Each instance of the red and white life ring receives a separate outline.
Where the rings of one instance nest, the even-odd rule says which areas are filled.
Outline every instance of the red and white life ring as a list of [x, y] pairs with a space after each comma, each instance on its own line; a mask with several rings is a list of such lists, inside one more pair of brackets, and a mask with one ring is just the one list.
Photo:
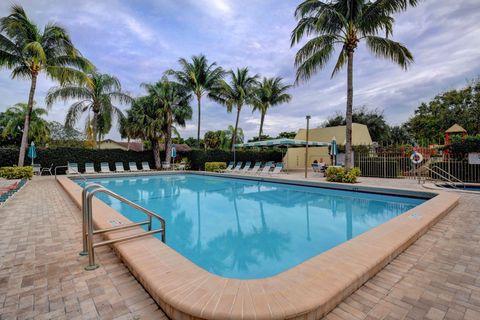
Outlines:
[[417, 152], [413, 153], [410, 157], [411, 162], [415, 164], [419, 164], [420, 163], [423, 161], [423, 155], [420, 153]]

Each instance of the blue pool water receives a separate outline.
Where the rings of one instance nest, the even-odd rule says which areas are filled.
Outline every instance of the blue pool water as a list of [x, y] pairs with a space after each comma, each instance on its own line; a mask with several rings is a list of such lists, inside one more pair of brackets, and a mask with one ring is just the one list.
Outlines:
[[[166, 243], [189, 260], [210, 272], [227, 278], [248, 279], [262, 278], [275, 275], [291, 268], [376, 226], [426, 201], [419, 199], [354, 192], [239, 179], [188, 174], [88, 179], [90, 183], [96, 182], [164, 217], [166, 221]], [[145, 215], [104, 194], [99, 194], [100, 198], [132, 221], [145, 221]]]

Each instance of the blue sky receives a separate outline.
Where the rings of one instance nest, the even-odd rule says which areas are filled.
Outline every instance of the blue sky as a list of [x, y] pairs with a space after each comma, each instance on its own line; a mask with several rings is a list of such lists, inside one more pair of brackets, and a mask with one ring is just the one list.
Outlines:
[[[202, 53], [226, 69], [248, 66], [252, 72], [265, 76], [283, 76], [286, 82], [293, 83], [295, 72], [293, 63], [295, 52], [299, 47], [290, 48], [289, 36], [296, 23], [292, 13], [300, 1], [257, 0], [134, 0], [95, 0], [28, 0], [16, 2], [23, 5], [30, 17], [42, 26], [50, 20], [66, 26], [79, 50], [103, 72], [113, 74], [121, 80], [123, 88], [135, 96], [143, 94], [140, 83], [157, 81], [168, 68], [177, 68], [177, 58]], [[393, 38], [407, 45], [415, 57], [415, 64], [406, 72], [390, 62], [375, 58], [361, 45], [356, 54], [354, 64], [354, 105], [384, 110], [387, 120], [393, 124], [398, 124], [408, 119], [420, 102], [427, 101], [442, 91], [463, 86], [467, 81], [480, 75], [480, 0], [423, 0], [419, 6], [397, 15]], [[330, 80], [333, 62], [308, 82], [302, 83], [291, 90], [293, 97], [291, 103], [273, 108], [267, 116], [264, 130], [265, 134], [274, 135], [282, 131], [295, 131], [304, 126], [306, 114], [311, 114], [313, 126], [319, 125], [329, 117], [345, 109], [346, 87], [345, 70]], [[11, 80], [9, 70], [0, 70], [0, 112], [17, 102], [26, 101], [29, 87], [29, 81]], [[224, 129], [234, 122], [234, 114], [228, 114], [224, 108], [205, 98], [203, 102], [202, 131]], [[246, 107], [242, 111], [240, 124], [249, 138], [258, 133], [259, 114]], [[45, 94], [54, 83], [41, 77], [37, 87], [36, 102], [43, 106]], [[48, 119], [63, 122], [68, 104], [57, 103], [49, 113]], [[181, 132], [183, 137], [196, 136], [196, 117]], [[4, 0], [0, 1], [0, 16], [6, 15], [12, 2]], [[113, 129], [109, 137], [119, 138], [117, 131]], [[83, 129], [83, 122], [78, 127]]]

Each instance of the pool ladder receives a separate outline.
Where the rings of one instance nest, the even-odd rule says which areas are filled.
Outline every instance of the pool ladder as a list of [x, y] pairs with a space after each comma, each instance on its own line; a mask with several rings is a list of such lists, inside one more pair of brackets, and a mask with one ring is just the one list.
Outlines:
[[[82, 191], [82, 213], [83, 211], [82, 232], [83, 249], [80, 253], [81, 256], [89, 255], [89, 264], [84, 269], [89, 271], [97, 269], [99, 265], [95, 263], [95, 258], [94, 249], [97, 247], [150, 235], [160, 233], [162, 242], [165, 242], [165, 220], [160, 216], [115, 193], [99, 184], [87, 184]], [[136, 223], [122, 224], [109, 228], [94, 230], [92, 214], [93, 212], [93, 208], [92, 204], [93, 198], [97, 193], [104, 193], [144, 213], [148, 216], [148, 220]], [[106, 240], [100, 242], [94, 243], [94, 235], [142, 226], [147, 224], [147, 231], [143, 231], [132, 235]], [[153, 218], [157, 219], [160, 223], [161, 228], [152, 230], [152, 222]]]
[[[445, 181], [449, 185], [454, 189], [458, 189], [457, 183], [458, 184], [460, 184], [465, 190], [465, 182], [464, 182], [445, 170], [436, 165], [434, 165], [430, 168], [427, 166], [421, 166], [431, 173], [438, 176], [439, 177]], [[435, 169], [443, 173], [443, 175], [439, 172], [432, 170]]]

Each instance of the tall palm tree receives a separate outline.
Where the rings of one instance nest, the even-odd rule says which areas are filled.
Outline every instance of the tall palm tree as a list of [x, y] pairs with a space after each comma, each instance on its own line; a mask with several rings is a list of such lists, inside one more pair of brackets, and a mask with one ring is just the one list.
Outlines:
[[[332, 77], [341, 70], [343, 66], [347, 63], [347, 91], [346, 114], [346, 146], [345, 162], [348, 169], [351, 165], [352, 121], [353, 91], [353, 58], [359, 42], [365, 40], [366, 45], [376, 56], [386, 58], [406, 69], [413, 61], [413, 56], [404, 45], [388, 38], [392, 33], [394, 19], [392, 15], [397, 12], [406, 10], [408, 6], [416, 6], [418, 0], [335, 0], [331, 1], [305, 0], [296, 9], [295, 13], [298, 23], [291, 35], [291, 45], [298, 43], [305, 37], [313, 36], [296, 54], [295, 63], [297, 70], [297, 82], [301, 80], [307, 80], [319, 69], [324, 68], [334, 52], [336, 45], [341, 47], [337, 61], [333, 71]], [[384, 32], [386, 37], [378, 35]]]
[[237, 112], [236, 116], [236, 120], [231, 142], [232, 151], [236, 142], [240, 113], [244, 104], [250, 105], [253, 101], [253, 97], [257, 81], [258, 75], [250, 76], [248, 68], [238, 68], [235, 73], [233, 70], [228, 72], [231, 78], [229, 83], [221, 79], [209, 94], [211, 98], [227, 107], [227, 111], [230, 112], [235, 108]]
[[90, 62], [82, 57], [80, 53], [74, 46], [67, 31], [56, 23], [48, 23], [43, 30], [30, 20], [23, 8], [19, 5], [13, 5], [9, 15], [0, 19], [0, 67], [12, 69], [11, 78], [29, 79], [31, 83], [28, 101], [28, 111], [25, 115], [24, 126], [19, 155], [18, 166], [23, 166], [26, 149], [28, 142], [28, 135], [33, 107], [38, 75], [43, 72], [50, 78], [61, 83], [66, 83], [74, 81], [87, 81], [83, 71], [93, 68]]
[[129, 125], [131, 129], [132, 138], [138, 138], [149, 141], [151, 144], [154, 158], [155, 168], [160, 170], [161, 166], [160, 153], [160, 140], [165, 125], [164, 122], [164, 109], [155, 104], [151, 96], [143, 96], [134, 100], [131, 109], [127, 110], [127, 117], [125, 121], [129, 122]]
[[192, 56], [191, 62], [190, 62], [183, 58], [179, 59], [181, 70], [177, 71], [169, 69], [166, 73], [168, 75], [173, 75], [180, 84], [181, 84], [195, 95], [197, 100], [198, 115], [197, 136], [197, 148], [200, 144], [201, 112], [201, 99], [205, 94], [210, 92], [217, 82], [223, 78], [225, 74], [224, 70], [215, 63], [216, 62], [209, 64], [207, 58], [203, 55]]
[[148, 94], [155, 105], [163, 109], [164, 123], [164, 134], [165, 142], [166, 162], [170, 164], [171, 158], [172, 137], [173, 123], [177, 124], [184, 127], [187, 120], [191, 119], [192, 115], [192, 109], [189, 103], [192, 96], [188, 92], [183, 85], [175, 82], [169, 81], [167, 77], [163, 77], [161, 80], [154, 84], [141, 84], [147, 90]]
[[[77, 100], [69, 107], [65, 121], [66, 128], [73, 128], [83, 113], [88, 112], [86, 127], [92, 125], [93, 135], [99, 143], [102, 136], [109, 132], [112, 124], [112, 119], [116, 118], [119, 123], [124, 116], [122, 112], [113, 102], [119, 102], [125, 104], [132, 103], [133, 99], [127, 94], [122, 91], [120, 82], [116, 77], [106, 74], [95, 72], [90, 72], [88, 76], [89, 81], [83, 84], [68, 84], [55, 87], [50, 89], [46, 97], [47, 106], [51, 106], [55, 101], [60, 100], [65, 102], [71, 99]], [[89, 117], [92, 112], [93, 118]]]
[[[24, 103], [18, 103], [7, 109], [3, 115], [0, 125], [3, 129], [0, 133], [2, 138], [10, 137], [14, 139], [19, 135], [24, 132], [24, 120], [28, 110], [28, 104]], [[48, 121], [42, 118], [48, 114], [46, 109], [36, 107], [32, 109], [30, 120], [30, 127], [28, 133], [28, 139], [33, 141], [38, 145], [46, 144], [50, 137], [50, 131]]]
[[227, 130], [222, 131], [224, 135], [220, 135], [220, 143], [221, 149], [225, 150], [229, 150], [233, 149], [231, 144], [233, 140], [234, 134], [236, 143], [243, 143], [244, 141], [244, 134], [243, 129], [239, 127], [235, 131], [235, 128], [231, 125], [229, 125], [227, 129]]
[[269, 108], [276, 106], [280, 104], [290, 102], [292, 97], [290, 94], [286, 93], [287, 90], [291, 88], [291, 85], [286, 85], [282, 83], [283, 78], [279, 77], [275, 77], [273, 78], [264, 78], [258, 85], [254, 92], [253, 103], [253, 111], [258, 110], [261, 114], [259, 133], [258, 137], [259, 141], [262, 135], [265, 116]]

